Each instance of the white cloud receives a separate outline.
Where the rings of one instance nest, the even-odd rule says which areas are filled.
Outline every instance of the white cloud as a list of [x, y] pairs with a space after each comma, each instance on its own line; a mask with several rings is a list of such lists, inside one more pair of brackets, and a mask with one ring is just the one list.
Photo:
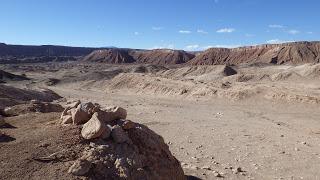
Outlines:
[[[231, 44], [227, 45], [215, 45], [211, 47], [220, 48], [236, 48], [241, 46], [243, 45], [237, 44]], [[208, 47], [210, 47], [209, 45]]]
[[293, 29], [291, 30], [289, 30], [288, 33], [294, 35], [301, 33], [300, 32], [300, 31]]
[[152, 27], [152, 30], [157, 31], [163, 30], [165, 28], [161, 27]]
[[269, 44], [280, 44], [289, 42], [293, 42], [291, 41], [286, 41], [278, 39], [272, 39], [267, 41], [265, 41]]
[[219, 0], [214, 0], [214, 3], [219, 3]]
[[306, 33], [308, 34], [312, 34], [314, 33], [310, 31], [308, 32]]
[[188, 30], [180, 30], [179, 33], [184, 34], [190, 34], [192, 32]]
[[285, 28], [285, 26], [277, 24], [273, 24], [269, 25], [269, 28], [279, 28], [280, 29]]
[[174, 44], [162, 44], [164, 45], [156, 46], [155, 46], [149, 49], [175, 49], [175, 48]]
[[216, 31], [218, 33], [231, 33], [235, 31], [235, 29], [233, 28], [223, 28]]
[[205, 34], [208, 34], [208, 32], [201, 29], [199, 29], [198, 28], [197, 33]]
[[200, 46], [197, 44], [193, 44], [195, 45], [189, 45], [185, 47], [186, 50], [190, 50], [195, 51], [193, 50], [198, 50]]
[[134, 35], [140, 35], [140, 33], [138, 32], [134, 32]]

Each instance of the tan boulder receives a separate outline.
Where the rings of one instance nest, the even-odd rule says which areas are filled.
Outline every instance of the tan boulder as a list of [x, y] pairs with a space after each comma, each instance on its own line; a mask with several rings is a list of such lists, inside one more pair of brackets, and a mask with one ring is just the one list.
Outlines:
[[86, 139], [92, 139], [97, 138], [103, 135], [104, 132], [109, 130], [108, 129], [104, 122], [103, 122], [99, 120], [96, 113], [92, 116], [92, 117], [88, 122], [84, 124], [82, 129], [81, 132], [82, 137]]
[[123, 108], [116, 106], [115, 107], [111, 107], [111, 108], [104, 109], [98, 112], [98, 115], [99, 119], [105, 122], [109, 122], [120, 119], [125, 119], [127, 116], [127, 111]]
[[75, 109], [71, 109], [71, 114], [73, 122], [73, 124], [79, 125], [82, 124], [87, 123], [90, 118], [90, 114], [86, 113], [88, 112], [82, 111], [82, 110], [80, 105], [77, 105], [79, 106]]

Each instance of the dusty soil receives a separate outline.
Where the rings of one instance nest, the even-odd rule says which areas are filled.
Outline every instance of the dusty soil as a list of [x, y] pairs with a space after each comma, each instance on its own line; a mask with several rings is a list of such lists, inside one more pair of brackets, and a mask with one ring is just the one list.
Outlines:
[[[264, 66], [232, 67], [238, 73], [230, 76], [226, 74], [220, 66], [180, 67], [171, 67], [167, 70], [162, 68], [156, 71], [144, 73], [131, 73], [135, 66], [127, 66], [56, 64], [57, 65], [38, 65], [45, 68], [38, 69], [60, 69], [56, 71], [29, 71], [25, 74], [32, 80], [24, 84], [12, 82], [7, 85], [18, 87], [24, 86], [30, 88], [47, 87], [67, 99], [79, 99], [96, 102], [102, 105], [118, 105], [128, 109], [128, 118], [143, 124], [163, 136], [175, 157], [180, 161], [186, 174], [202, 179], [221, 179], [217, 176], [217, 172], [226, 179], [320, 179], [320, 136], [319, 105], [320, 85], [318, 81], [319, 74], [318, 65], [288, 66]], [[0, 143], [1, 152], [5, 152], [0, 155], [2, 173], [8, 178], [16, 178], [21, 175], [29, 178], [34, 177], [36, 170], [40, 165], [32, 165], [33, 162], [25, 160], [31, 158], [32, 152], [37, 152], [34, 145], [49, 138], [55, 138], [59, 130], [54, 128], [46, 131], [42, 128], [46, 122], [50, 121], [49, 116], [27, 122], [25, 118], [19, 116], [14, 118], [6, 118], [7, 122], [19, 128], [12, 129], [8, 128], [0, 129], [15, 140]], [[56, 84], [49, 87], [44, 83], [47, 78], [55, 78], [61, 80]], [[1, 67], [10, 72], [20, 72], [19, 68]], [[63, 164], [57, 165], [53, 164], [44, 167], [60, 167], [63, 173]], [[103, 72], [107, 76], [103, 76], [94, 72]], [[35, 131], [30, 131], [35, 127], [42, 127]], [[10, 170], [14, 172], [12, 176], [6, 171]], [[59, 173], [49, 177], [58, 177]], [[60, 142], [56, 139], [52, 140], [56, 142]]]

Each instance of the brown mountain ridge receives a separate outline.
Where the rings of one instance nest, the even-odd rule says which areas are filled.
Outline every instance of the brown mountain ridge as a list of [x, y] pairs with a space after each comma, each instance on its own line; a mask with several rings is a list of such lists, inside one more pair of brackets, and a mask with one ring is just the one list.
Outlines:
[[137, 49], [111, 48], [88, 48], [57, 46], [30, 46], [12, 45], [0, 44], [0, 63], [39, 62], [59, 61], [80, 60], [83, 62], [95, 62], [116, 64], [131, 63], [145, 64], [166, 65], [182, 64], [193, 65], [203, 65], [240, 64], [247, 63], [251, 64], [256, 63], [281, 64], [293, 64], [316, 63], [320, 62], [320, 41], [308, 42], [302, 41], [304, 42], [295, 42], [280, 44], [270, 44], [233, 48], [213, 48], [197, 53], [180, 50], [164, 49], [145, 50]]

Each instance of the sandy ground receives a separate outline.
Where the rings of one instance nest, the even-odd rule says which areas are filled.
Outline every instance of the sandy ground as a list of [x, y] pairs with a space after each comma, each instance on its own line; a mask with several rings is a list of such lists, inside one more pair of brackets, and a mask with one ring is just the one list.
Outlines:
[[[164, 85], [160, 85], [161, 91], [153, 85], [155, 75], [132, 75], [136, 77], [141, 76], [150, 81], [147, 85], [141, 82], [136, 83], [140, 85], [120, 86], [123, 79], [119, 79], [115, 82], [107, 78], [92, 82], [76, 81], [48, 87], [68, 100], [78, 99], [96, 102], [102, 105], [117, 105], [128, 109], [128, 118], [145, 125], [164, 137], [173, 153], [181, 163], [186, 174], [202, 179], [306, 179], [320, 179], [320, 114], [318, 102], [319, 84], [316, 80], [301, 81], [300, 77], [289, 81], [274, 82], [252, 81], [244, 83], [232, 82], [231, 88], [220, 87], [222, 82], [202, 79], [213, 77], [208, 75], [197, 75], [204, 83], [186, 78], [174, 78], [170, 72], [156, 75]], [[65, 78], [69, 71], [57, 72], [28, 72], [28, 76], [33, 78], [34, 82], [26, 86], [32, 88], [39, 86], [45, 86], [40, 82], [49, 77]], [[239, 99], [232, 96], [220, 96], [208, 94], [207, 87], [218, 87], [222, 94], [228, 94], [232, 89], [251, 88], [246, 95]], [[265, 98], [266, 94], [245, 98], [257, 90], [250, 91], [257, 88], [264, 87], [263, 91], [286, 92], [277, 96], [273, 95], [277, 100]], [[187, 88], [187, 92], [196, 92], [201, 85], [206, 92], [205, 96], [182, 95], [176, 89]], [[280, 66], [272, 69], [276, 75], [279, 69], [288, 72], [288, 67]], [[253, 74], [257, 70], [248, 68], [247, 73]], [[288, 94], [296, 95], [296, 91], [303, 96], [290, 96], [288, 101]], [[265, 68], [260, 71], [271, 73], [270, 69]], [[21, 83], [13, 83], [14, 86], [23, 87]], [[146, 91], [139, 90], [140, 87], [146, 87]], [[169, 83], [171, 87], [163, 87]], [[218, 172], [222, 177], [216, 177]], [[79, 74], [73, 72], [77, 78]]]
[[[214, 170], [220, 173], [227, 179], [320, 179], [320, 138], [320, 131], [319, 110], [317, 106], [296, 104], [292, 105], [266, 102], [243, 101], [239, 102], [232, 102], [220, 100], [213, 101], [197, 100], [184, 100], [180, 98], [163, 98], [130, 94], [107, 94], [102, 91], [85, 91], [62, 88], [51, 88], [68, 99], [85, 99], [107, 105], [119, 105], [127, 108], [129, 113], [128, 118], [147, 125], [153, 130], [164, 137], [173, 153], [182, 163], [185, 173], [203, 179], [215, 179]], [[240, 168], [245, 172], [236, 174], [229, 168]]]

